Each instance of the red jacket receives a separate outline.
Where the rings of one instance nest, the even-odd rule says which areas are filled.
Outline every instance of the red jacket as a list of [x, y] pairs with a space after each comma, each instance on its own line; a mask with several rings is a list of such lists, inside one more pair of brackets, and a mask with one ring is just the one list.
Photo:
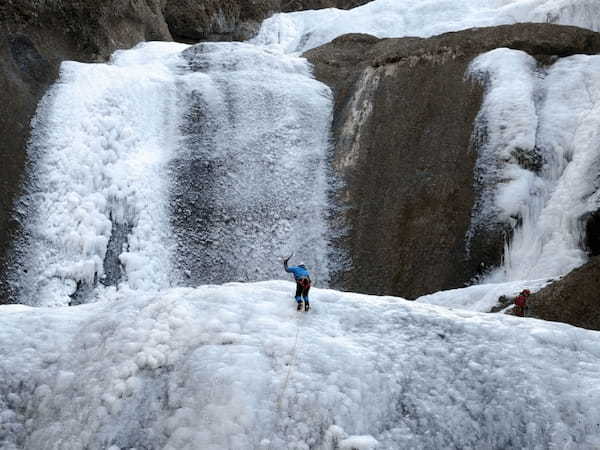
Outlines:
[[516, 297], [514, 302], [516, 306], [523, 307], [527, 306], [526, 305], [526, 298], [524, 295], [520, 295]]

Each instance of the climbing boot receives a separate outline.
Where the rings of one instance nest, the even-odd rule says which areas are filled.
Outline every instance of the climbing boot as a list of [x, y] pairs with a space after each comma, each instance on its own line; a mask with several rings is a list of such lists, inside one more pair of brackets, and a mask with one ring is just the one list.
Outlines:
[[308, 301], [305, 301], [304, 306], [304, 311], [307, 312], [309, 311], [310, 307], [310, 305]]
[[302, 311], [304, 309], [303, 306], [303, 302], [301, 301], [299, 302], [297, 302], [297, 311]]

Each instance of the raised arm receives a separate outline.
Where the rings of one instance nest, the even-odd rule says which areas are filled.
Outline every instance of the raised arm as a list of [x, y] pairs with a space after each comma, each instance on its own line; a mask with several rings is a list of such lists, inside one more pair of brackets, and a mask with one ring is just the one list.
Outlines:
[[283, 260], [284, 268], [286, 272], [290, 273], [293, 271], [288, 268], [288, 263], [289, 259], [293, 256], [293, 254]]

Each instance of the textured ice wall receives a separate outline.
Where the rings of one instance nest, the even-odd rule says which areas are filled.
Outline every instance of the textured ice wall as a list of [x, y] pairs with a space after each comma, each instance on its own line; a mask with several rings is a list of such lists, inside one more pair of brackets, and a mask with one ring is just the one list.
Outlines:
[[475, 27], [491, 26], [521, 22], [547, 22], [568, 25], [574, 25], [600, 32], [600, 3], [596, 0], [375, 0], [365, 5], [349, 10], [328, 9], [312, 11], [278, 14], [264, 21], [259, 34], [253, 41], [265, 45], [274, 45], [282, 48], [287, 52], [302, 52], [322, 45], [343, 34], [350, 33], [366, 33], [381, 37], [393, 37], [414, 36], [425, 37]]
[[296, 314], [291, 282], [267, 282], [168, 290], [155, 296], [123, 289], [110, 301], [70, 308], [46, 308], [0, 307], [0, 446], [3, 450], [54, 448], [65, 450], [134, 448], [226, 450], [254, 449], [335, 450], [356, 444], [385, 449], [500, 448], [598, 448], [600, 444], [600, 334], [560, 324], [497, 315], [462, 312], [390, 298], [368, 296], [315, 289], [312, 296], [313, 312]]
[[170, 43], [143, 44], [132, 50], [117, 52], [109, 64], [62, 63], [60, 78], [42, 101], [35, 119], [33, 138], [28, 150], [31, 165], [26, 192], [19, 206], [24, 219], [25, 236], [17, 244], [19, 257], [11, 275], [13, 288], [19, 292], [19, 302], [37, 305], [65, 305], [77, 291], [88, 290], [105, 277], [104, 262], [112, 231], [120, 227], [130, 231], [128, 236], [119, 238], [126, 246], [115, 251], [126, 274], [126, 283], [133, 288], [156, 289], [170, 285], [170, 257], [171, 246], [168, 213], [168, 183], [165, 165], [176, 145], [180, 114], [176, 86], [177, 68], [181, 63], [179, 54], [186, 46]]
[[498, 49], [478, 57], [471, 66], [471, 73], [485, 80], [487, 87], [485, 99], [478, 121], [484, 141], [480, 151], [478, 169], [484, 186], [481, 200], [475, 212], [474, 222], [496, 220], [508, 222], [516, 229], [506, 248], [504, 264], [485, 281], [491, 282], [535, 279], [560, 276], [585, 262], [587, 258], [582, 241], [582, 216], [600, 207], [599, 179], [600, 155], [600, 57], [579, 55], [563, 58], [547, 69], [537, 67], [535, 60], [525, 53], [506, 49]]
[[284, 277], [280, 259], [294, 251], [312, 270], [321, 286], [329, 280], [328, 214], [330, 210], [328, 156], [332, 103], [330, 89], [313, 79], [307, 61], [245, 44], [205, 44], [188, 49], [181, 44], [151, 43], [116, 53], [109, 64], [63, 63], [60, 80], [45, 98], [37, 114], [34, 137], [29, 151], [32, 164], [27, 191], [20, 205], [25, 222], [25, 234], [16, 246], [19, 257], [13, 268], [12, 283], [20, 303], [49, 306], [85, 302], [102, 297], [102, 284], [153, 290], [176, 284], [194, 284]]
[[228, 281], [264, 280], [285, 277], [280, 259], [295, 251], [294, 263], [303, 259], [322, 287], [329, 280], [328, 214], [331, 208], [328, 197], [331, 175], [328, 171], [329, 132], [331, 123], [332, 97], [328, 87], [313, 79], [307, 60], [271, 52], [256, 46], [242, 43], [212, 43], [198, 45], [183, 52], [192, 73], [183, 78], [181, 89], [187, 97], [188, 111], [181, 129], [183, 139], [171, 169], [174, 182], [172, 206], [174, 229], [177, 239], [177, 262], [182, 272], [187, 274], [186, 284], [220, 283]]

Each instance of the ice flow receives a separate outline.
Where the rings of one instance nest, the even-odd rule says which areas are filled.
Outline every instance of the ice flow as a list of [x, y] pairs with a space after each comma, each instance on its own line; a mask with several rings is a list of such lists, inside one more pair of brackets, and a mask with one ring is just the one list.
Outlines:
[[586, 261], [587, 255], [582, 240], [583, 221], [588, 213], [595, 211], [600, 207], [598, 170], [600, 161], [600, 57], [581, 55], [563, 58], [548, 68], [539, 67], [534, 58], [523, 52], [505, 49], [498, 49], [478, 57], [471, 66], [471, 73], [483, 79], [487, 86], [485, 100], [478, 120], [485, 143], [480, 150], [478, 165], [484, 177], [483, 199], [475, 220], [489, 220], [490, 216], [513, 225], [514, 231], [506, 246], [503, 265], [485, 280], [494, 282], [538, 279], [563, 275]]
[[59, 81], [53, 86], [38, 109], [29, 156], [32, 163], [26, 193], [20, 205], [25, 231], [15, 247], [17, 256], [11, 278], [19, 303], [48, 306], [101, 300], [105, 285], [151, 291], [175, 285], [275, 278], [281, 271], [280, 258], [294, 249], [319, 275], [320, 285], [327, 285], [329, 272], [327, 236], [328, 192], [327, 165], [331, 99], [329, 88], [313, 79], [306, 59], [277, 54], [249, 44], [233, 43], [204, 44], [194, 47], [172, 43], [145, 43], [131, 50], [117, 52], [108, 64], [63, 63]]

